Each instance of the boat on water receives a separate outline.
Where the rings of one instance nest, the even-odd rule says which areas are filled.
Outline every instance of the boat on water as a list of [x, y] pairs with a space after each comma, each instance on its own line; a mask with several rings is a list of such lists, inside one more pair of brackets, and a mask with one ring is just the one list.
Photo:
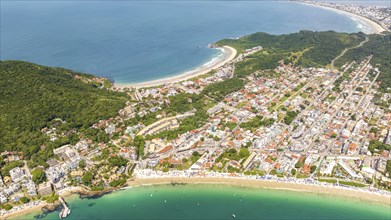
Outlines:
[[231, 215], [233, 216], [231, 217], [236, 218], [236, 215], [234, 214]]

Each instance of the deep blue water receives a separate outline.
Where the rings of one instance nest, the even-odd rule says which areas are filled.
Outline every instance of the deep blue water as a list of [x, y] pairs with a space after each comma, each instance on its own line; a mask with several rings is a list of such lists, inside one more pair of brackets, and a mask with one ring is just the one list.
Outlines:
[[332, 30], [346, 32], [359, 32], [356, 22], [349, 18], [331, 11], [291, 2], [259, 1], [121, 1], [1, 1], [0, 57], [2, 60], [15, 59], [29, 61], [45, 65], [59, 66], [111, 78], [117, 82], [126, 83], [140, 82], [177, 74], [201, 65], [220, 53], [218, 50], [208, 49], [207, 45], [220, 39], [236, 37], [260, 31], [275, 34], [289, 33], [301, 30]]

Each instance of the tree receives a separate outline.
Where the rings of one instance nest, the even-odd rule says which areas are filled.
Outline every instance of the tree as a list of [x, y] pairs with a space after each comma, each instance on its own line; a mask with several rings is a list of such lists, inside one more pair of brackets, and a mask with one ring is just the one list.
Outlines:
[[316, 171], [317, 167], [318, 166], [312, 165], [310, 168], [310, 172], [313, 173]]
[[118, 179], [120, 180], [115, 180], [111, 182], [110, 183], [111, 188], [112, 187], [116, 187], [122, 185], [126, 182], [126, 179]]
[[249, 156], [250, 154], [248, 149], [246, 148], [241, 148], [239, 154], [241, 158], [244, 158]]
[[288, 125], [291, 124], [294, 119], [299, 113], [298, 111], [287, 111], [287, 112], [284, 118], [284, 123]]
[[386, 167], [386, 172], [385, 170], [387, 176], [387, 173], [389, 178], [391, 177], [391, 160], [387, 160]]
[[199, 152], [198, 151], [194, 151], [192, 154], [192, 156], [196, 157], [200, 157], [201, 156]]
[[127, 164], [128, 160], [124, 158], [116, 156], [112, 157], [110, 157], [108, 161], [109, 161], [109, 163], [113, 166], [125, 166]]
[[296, 171], [297, 173], [296, 169], [292, 169], [291, 172], [292, 175], [296, 175]]
[[20, 197], [20, 200], [22, 203], [26, 203], [30, 202], [30, 199], [26, 197], [22, 197], [21, 199]]
[[[100, 120], [117, 116], [119, 110], [123, 108], [128, 98], [126, 94], [98, 88], [90, 83], [95, 76], [84, 74], [61, 68], [54, 68], [21, 61], [0, 61], [0, 103], [1, 109], [0, 144], [0, 152], [9, 151], [21, 151], [26, 159], [33, 159], [33, 165], [47, 166], [46, 161], [53, 156], [53, 149], [67, 143], [76, 143], [79, 138], [79, 133], [93, 140], [98, 137], [89, 135], [91, 128], [84, 135], [84, 131]], [[56, 133], [64, 133], [68, 136], [53, 142], [40, 130], [43, 128], [57, 128]], [[59, 122], [54, 119], [60, 119], [66, 123]], [[42, 145], [47, 147], [41, 150]], [[68, 132], [73, 130], [77, 132]]]
[[44, 171], [40, 168], [37, 168], [32, 171], [32, 179], [34, 183], [38, 185], [39, 184], [44, 182], [45, 180], [46, 182], [46, 175]]
[[137, 150], [137, 152], [138, 158], [142, 158], [140, 157], [144, 156], [144, 150], [145, 142], [144, 138], [140, 135], [139, 135], [135, 136], [135, 137], [133, 141], [135, 146]]
[[83, 167], [84, 169], [86, 165], [86, 161], [84, 160], [80, 160], [79, 164], [79, 168], [83, 169]]
[[303, 167], [303, 163], [302, 162], [298, 162], [295, 164], [295, 168], [299, 168]]
[[82, 180], [83, 184], [86, 185], [90, 185], [91, 182], [93, 178], [93, 176], [91, 172], [87, 172], [83, 175]]
[[8, 204], [4, 204], [3, 207], [6, 211], [7, 209], [7, 211], [12, 209], [14, 207], [12, 205]]

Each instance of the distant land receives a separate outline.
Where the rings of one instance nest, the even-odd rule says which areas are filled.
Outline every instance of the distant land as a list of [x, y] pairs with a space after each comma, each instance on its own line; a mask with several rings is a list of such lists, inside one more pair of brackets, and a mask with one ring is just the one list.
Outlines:
[[[375, 33], [371, 27], [347, 15], [309, 5], [288, 1], [248, 1], [244, 4], [240, 1], [110, 1], [55, 1], [33, 1], [29, 2], [13, 1], [1, 1], [1, 40], [0, 44], [1, 60], [22, 60], [49, 66], [57, 66], [108, 78], [121, 85], [146, 82], [180, 75], [185, 72], [194, 70], [222, 55], [222, 51], [208, 48], [208, 44], [224, 38], [235, 38], [260, 31], [272, 34], [287, 34], [302, 30], [325, 31], [331, 30], [350, 33], [362, 31], [366, 33]], [[59, 35], [59, 30], [66, 32]]]
[[347, 5], [340, 2], [300, 1], [296, 2], [242, 1], [209, 1], [202, 4], [196, 1], [120, 2], [19, 2], [1, 1], [1, 53], [0, 74], [0, 217], [5, 219], [104, 218], [117, 218], [154, 219], [165, 218], [198, 219], [321, 218], [328, 219], [355, 218], [391, 219], [391, 40], [390, 7]]
[[[99, 195], [127, 186], [176, 181], [183, 182], [181, 178], [191, 178], [189, 183], [203, 182], [197, 178], [211, 178], [209, 182], [222, 181], [240, 185], [252, 180], [262, 187], [281, 188], [297, 190], [292, 184], [310, 192], [320, 187], [325, 189], [324, 193], [339, 195], [349, 189], [348, 197], [362, 199], [384, 205], [389, 197], [391, 166], [390, 152], [391, 148], [390, 122], [389, 118], [391, 113], [389, 52], [391, 33], [375, 34], [301, 31], [293, 34], [273, 35], [261, 32], [235, 39], [220, 40], [214, 45], [234, 47], [239, 55], [211, 72], [187, 80], [150, 88], [117, 88], [107, 79], [60, 68], [49, 67], [21, 61], [0, 61], [0, 107], [6, 110], [1, 113], [0, 148], [1, 182], [3, 189], [0, 194], [3, 209], [0, 214], [7, 217], [27, 213], [45, 207], [51, 209], [57, 206], [59, 197], [75, 193], [91, 196]], [[13, 194], [18, 195], [25, 189], [20, 200], [14, 200]], [[63, 208], [61, 215], [67, 215]], [[281, 186], [272, 183], [281, 182]]]

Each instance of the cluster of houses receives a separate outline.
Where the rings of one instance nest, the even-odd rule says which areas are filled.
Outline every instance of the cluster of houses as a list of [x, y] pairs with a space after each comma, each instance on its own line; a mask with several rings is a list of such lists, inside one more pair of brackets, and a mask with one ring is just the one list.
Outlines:
[[378, 6], [366, 5], [348, 4], [331, 2], [309, 1], [312, 4], [324, 6], [334, 8], [352, 13], [369, 19], [379, 24], [387, 30], [391, 30], [391, 15], [390, 17], [391, 10], [390, 5], [386, 6]]

